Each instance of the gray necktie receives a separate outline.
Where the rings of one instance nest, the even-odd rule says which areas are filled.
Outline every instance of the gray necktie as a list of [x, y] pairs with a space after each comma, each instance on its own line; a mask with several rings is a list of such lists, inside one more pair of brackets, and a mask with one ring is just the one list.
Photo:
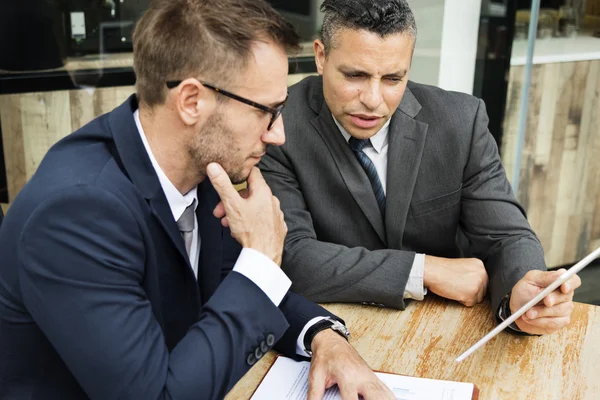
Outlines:
[[370, 142], [370, 139], [364, 139], [360, 140], [356, 138], [352, 137], [349, 140], [349, 144], [355, 155], [359, 163], [365, 171], [373, 189], [382, 217], [385, 219], [386, 197], [375, 166], [371, 159], [363, 152], [363, 148]]
[[192, 203], [185, 210], [181, 216], [177, 221], [177, 225], [184, 240], [185, 244], [186, 251], [191, 261], [191, 249], [193, 234], [195, 223], [195, 211], [196, 199], [194, 199]]

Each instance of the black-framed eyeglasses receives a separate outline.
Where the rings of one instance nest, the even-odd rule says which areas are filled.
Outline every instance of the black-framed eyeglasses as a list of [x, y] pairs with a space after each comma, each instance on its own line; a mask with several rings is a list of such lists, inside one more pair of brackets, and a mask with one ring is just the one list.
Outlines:
[[[271, 118], [267, 130], [270, 130], [277, 119], [281, 114], [282, 111], [286, 104], [287, 98], [280, 104], [275, 108], [266, 106], [255, 102], [230, 92], [224, 90], [205, 82], [199, 81], [203, 86], [208, 88], [227, 97], [231, 98], [235, 100], [251, 106], [271, 114]], [[180, 85], [183, 80], [176, 80], [172, 81], [167, 81], [166, 84], [167, 88], [171, 89], [176, 87]]]

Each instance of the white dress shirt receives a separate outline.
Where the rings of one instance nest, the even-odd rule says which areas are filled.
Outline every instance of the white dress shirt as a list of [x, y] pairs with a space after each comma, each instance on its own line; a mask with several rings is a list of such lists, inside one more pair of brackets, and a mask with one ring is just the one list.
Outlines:
[[[388, 138], [390, 119], [386, 123], [375, 135], [370, 138], [370, 143], [363, 148], [363, 151], [373, 163], [375, 167], [384, 192], [386, 194], [387, 184]], [[413, 262], [403, 297], [407, 299], [423, 300], [427, 290], [424, 288], [423, 279], [425, 255], [417, 253]], [[351, 136], [345, 130], [334, 117], [333, 119], [344, 138], [348, 142]]]
[[[278, 308], [291, 286], [291, 281], [276, 263], [261, 252], [251, 248], [243, 248], [232, 270], [243, 275], [259, 287]], [[138, 130], [143, 143], [166, 197], [175, 221], [179, 219], [185, 210], [195, 199], [197, 208], [197, 186], [183, 196], [169, 179], [160, 166], [154, 156], [142, 127], [139, 116], [139, 110], [136, 110], [133, 115]], [[198, 264], [201, 242], [199, 235], [198, 222], [195, 217], [190, 256], [190, 264], [197, 279], [198, 276]], [[297, 355], [308, 356], [304, 349], [303, 341], [307, 329], [315, 323], [327, 317], [316, 317], [307, 323], [297, 339], [296, 346]]]

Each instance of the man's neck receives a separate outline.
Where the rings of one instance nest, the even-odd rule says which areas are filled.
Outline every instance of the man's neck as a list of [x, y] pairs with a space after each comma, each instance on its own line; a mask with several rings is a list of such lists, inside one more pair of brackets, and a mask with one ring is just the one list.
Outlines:
[[164, 110], [156, 109], [151, 111], [145, 108], [140, 107], [139, 112], [139, 116], [143, 131], [156, 161], [169, 179], [181, 194], [185, 194], [198, 185], [204, 178], [193, 166], [191, 160], [185, 145], [184, 138], [182, 134], [184, 126], [177, 132], [178, 128], [172, 129], [177, 126], [175, 121], [170, 121], [168, 116], [164, 115]]

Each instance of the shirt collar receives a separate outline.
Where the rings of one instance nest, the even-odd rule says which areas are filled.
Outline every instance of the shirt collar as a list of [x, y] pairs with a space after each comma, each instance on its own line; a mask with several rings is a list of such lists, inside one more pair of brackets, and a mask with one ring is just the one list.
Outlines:
[[[388, 139], [389, 127], [391, 121], [391, 117], [378, 132], [370, 138], [371, 144], [377, 153], [380, 153], [384, 146], [388, 143]], [[348, 142], [351, 136], [332, 115], [334, 121], [336, 125], [344, 137], [347, 142]]]
[[153, 154], [142, 127], [139, 116], [139, 108], [133, 114], [136, 125], [141, 138], [147, 153], [151, 161], [153, 167], [158, 177], [159, 181], [167, 200], [175, 221], [179, 219], [185, 210], [196, 199], [196, 209], [198, 204], [197, 197], [197, 186], [184, 195], [182, 195], [169, 179], [164, 172], [158, 163]]

